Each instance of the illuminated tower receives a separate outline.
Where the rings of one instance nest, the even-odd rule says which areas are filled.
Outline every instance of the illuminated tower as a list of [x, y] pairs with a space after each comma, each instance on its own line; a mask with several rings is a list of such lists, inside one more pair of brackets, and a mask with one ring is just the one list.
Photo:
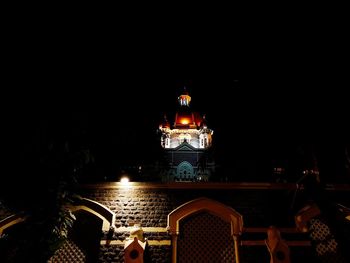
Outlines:
[[172, 126], [165, 115], [163, 123], [162, 123], [159, 128], [162, 134], [161, 139], [161, 145], [164, 149], [168, 166], [167, 172], [163, 179], [166, 181], [207, 181], [214, 170], [214, 162], [210, 160], [210, 156], [208, 152], [212, 144], [212, 140], [213, 130], [208, 128], [206, 118], [198, 113], [191, 110], [190, 106], [191, 98], [185, 89], [184, 92], [178, 97], [179, 107], [175, 115], [174, 121]]

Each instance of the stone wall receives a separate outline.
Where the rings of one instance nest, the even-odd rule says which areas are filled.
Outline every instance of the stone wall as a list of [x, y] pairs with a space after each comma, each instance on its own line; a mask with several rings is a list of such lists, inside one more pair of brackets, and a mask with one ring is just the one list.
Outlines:
[[132, 188], [114, 187], [87, 187], [83, 189], [82, 194], [85, 197], [96, 201], [106, 206], [116, 213], [116, 228], [130, 226], [129, 222], [137, 221], [143, 227], [166, 227], [167, 223], [167, 215], [173, 210], [179, 206], [187, 202], [200, 197], [206, 197], [220, 202], [233, 208], [244, 217], [244, 223], [245, 227], [266, 227], [276, 222], [280, 222], [280, 227], [294, 226], [293, 216], [289, 212], [291, 201], [294, 194], [287, 189], [276, 189], [269, 191], [265, 189], [220, 189], [213, 187], [208, 189], [202, 188], [196, 188], [194, 183], [192, 188], [181, 188], [180, 185], [175, 188], [154, 188], [138, 187]]
[[[231, 207], [243, 216], [244, 228], [264, 228], [274, 224], [278, 227], [291, 229], [295, 227], [294, 220], [294, 215], [291, 211], [292, 203], [297, 204], [302, 198], [302, 192], [294, 200], [295, 186], [287, 184], [278, 185], [262, 184], [229, 184], [195, 183], [155, 184], [132, 184], [125, 186], [118, 183], [106, 183], [98, 185], [87, 185], [82, 188], [80, 194], [84, 197], [94, 200], [106, 206], [116, 214], [115, 225], [116, 229], [112, 237], [108, 237], [108, 233], [104, 233], [101, 243], [100, 256], [100, 262], [123, 262], [123, 245], [130, 232], [130, 227], [137, 222], [144, 230], [144, 236], [149, 242], [148, 250], [145, 256], [148, 260], [145, 262], [171, 262], [171, 239], [166, 229], [168, 213], [187, 202], [200, 197], [206, 197], [220, 202]], [[242, 247], [242, 258], [246, 262], [257, 262], [248, 255], [255, 251], [269, 261], [263, 244], [259, 246]], [[304, 262], [302, 251], [311, 251], [310, 247], [292, 247], [293, 258], [299, 262]], [[337, 200], [338, 193], [330, 192], [329, 198]], [[259, 235], [260, 240], [266, 238], [265, 232]], [[344, 192], [340, 192], [340, 196], [344, 197]]]

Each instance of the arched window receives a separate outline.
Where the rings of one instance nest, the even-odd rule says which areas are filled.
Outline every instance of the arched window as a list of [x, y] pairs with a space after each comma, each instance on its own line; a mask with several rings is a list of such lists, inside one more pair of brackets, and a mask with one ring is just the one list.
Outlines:
[[177, 168], [177, 177], [178, 177], [182, 180], [186, 180], [184, 181], [190, 180], [192, 179], [194, 175], [194, 171], [193, 167], [189, 162], [185, 161], [184, 161], [180, 163]]

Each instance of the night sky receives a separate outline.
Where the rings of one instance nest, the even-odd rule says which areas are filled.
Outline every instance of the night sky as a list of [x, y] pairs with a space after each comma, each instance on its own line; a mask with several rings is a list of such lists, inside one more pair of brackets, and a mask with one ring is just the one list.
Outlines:
[[[160, 153], [158, 127], [165, 112], [172, 121], [177, 107], [177, 97], [186, 86], [192, 97], [191, 109], [206, 114], [209, 126], [214, 130], [214, 153], [222, 172], [232, 180], [270, 180], [268, 176], [273, 162], [285, 164], [284, 160], [288, 160], [291, 171], [295, 171], [303, 158], [308, 158], [312, 150], [321, 158], [328, 174], [333, 169], [337, 169], [338, 177], [343, 177], [344, 151], [348, 137], [346, 126], [346, 100], [329, 87], [331, 83], [329, 79], [294, 79], [287, 75], [274, 78], [268, 75], [248, 78], [234, 72], [218, 72], [211, 66], [205, 71], [190, 71], [168, 72], [151, 75], [149, 69], [145, 69], [146, 77], [144, 74], [120, 77], [114, 72], [103, 72], [99, 69], [82, 72], [77, 76], [59, 78], [56, 73], [46, 77], [45, 83], [39, 80], [40, 89], [29, 89], [23, 93], [13, 106], [15, 119], [11, 117], [11, 139], [21, 162], [30, 156], [40, 156], [49, 142], [53, 140], [61, 142], [67, 140], [76, 145], [87, 145], [95, 156], [97, 177], [101, 179], [106, 176], [112, 177], [124, 167], [151, 164], [158, 158]], [[35, 82], [39, 76], [31, 76], [30, 82]], [[53, 84], [53, 80], [57, 80], [57, 85]]]
[[[22, 25], [15, 38], [9, 40], [9, 49], [5, 73], [8, 79], [2, 99], [6, 105], [4, 129], [7, 135], [5, 143], [10, 145], [8, 155], [19, 170], [13, 174], [35, 173], [35, 169], [25, 169], [32, 160], [42, 155], [50, 141], [68, 141], [77, 145], [87, 145], [96, 157], [97, 172], [101, 177], [118, 172], [121, 166], [153, 162], [159, 155], [159, 139], [157, 129], [164, 113], [168, 113], [169, 120], [173, 118], [177, 105], [177, 98], [185, 85], [192, 96], [192, 109], [206, 114], [209, 124], [214, 130], [215, 155], [223, 170], [232, 179], [251, 180], [243, 174], [246, 166], [252, 165], [252, 180], [259, 179], [258, 173], [268, 173], [271, 162], [288, 159], [295, 163], [305, 151], [315, 151], [320, 157], [328, 174], [335, 167], [340, 175], [344, 158], [344, 149], [349, 143], [347, 97], [344, 92], [349, 85], [341, 59], [344, 48], [343, 36], [329, 29], [296, 31], [288, 27], [276, 37], [274, 31], [268, 32], [256, 25], [254, 31], [233, 29], [229, 32], [226, 28], [201, 30], [190, 26], [185, 32], [169, 30], [162, 38], [157, 29], [148, 30], [146, 25], [139, 25], [136, 31], [124, 29], [113, 36], [108, 31], [93, 27], [82, 30], [72, 26], [67, 32], [41, 26], [31, 31], [30, 26]], [[324, 42], [324, 38], [332, 38], [332, 43]]]
[[[34, 220], [28, 220], [37, 225], [35, 214], [41, 219], [51, 214], [70, 193], [78, 193], [78, 183], [92, 183], [119, 180], [122, 175], [128, 174], [132, 181], [160, 181], [156, 163], [163, 159], [158, 128], [165, 113], [172, 122], [178, 105], [177, 99], [185, 86], [192, 97], [191, 108], [207, 116], [208, 126], [214, 130], [211, 152], [217, 164], [216, 172], [210, 180], [217, 182], [277, 182], [272, 167], [284, 167], [286, 172], [278, 182], [295, 183], [305, 178], [301, 170], [314, 168], [316, 158], [322, 183], [350, 183], [349, 66], [348, 15], [339, 14], [339, 10], [349, 10], [338, 5], [334, 12], [328, 2], [323, 10], [317, 10], [322, 4], [313, 5], [309, 8], [288, 3], [286, 7], [263, 3], [264, 9], [252, 4], [245, 10], [232, 6], [216, 8], [212, 2], [205, 8], [203, 2], [190, 9], [188, 3], [171, 2], [169, 7], [145, 3], [152, 12], [132, 2], [130, 8], [105, 6], [100, 11], [95, 3], [90, 10], [85, 10], [88, 4], [47, 6], [30, 3], [30, 8], [18, 3], [13, 10], [6, 7], [3, 11], [0, 60], [2, 66], [0, 98], [1, 108], [1, 145], [2, 159], [0, 187], [0, 206], [4, 205], [15, 212], [28, 211], [34, 213]], [[48, 251], [40, 248], [32, 251]]]

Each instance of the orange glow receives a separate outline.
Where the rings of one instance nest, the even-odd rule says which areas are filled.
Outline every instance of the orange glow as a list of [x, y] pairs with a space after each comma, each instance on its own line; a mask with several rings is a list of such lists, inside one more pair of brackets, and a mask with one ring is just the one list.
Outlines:
[[190, 119], [188, 118], [181, 118], [180, 121], [181, 124], [186, 125], [190, 123]]

